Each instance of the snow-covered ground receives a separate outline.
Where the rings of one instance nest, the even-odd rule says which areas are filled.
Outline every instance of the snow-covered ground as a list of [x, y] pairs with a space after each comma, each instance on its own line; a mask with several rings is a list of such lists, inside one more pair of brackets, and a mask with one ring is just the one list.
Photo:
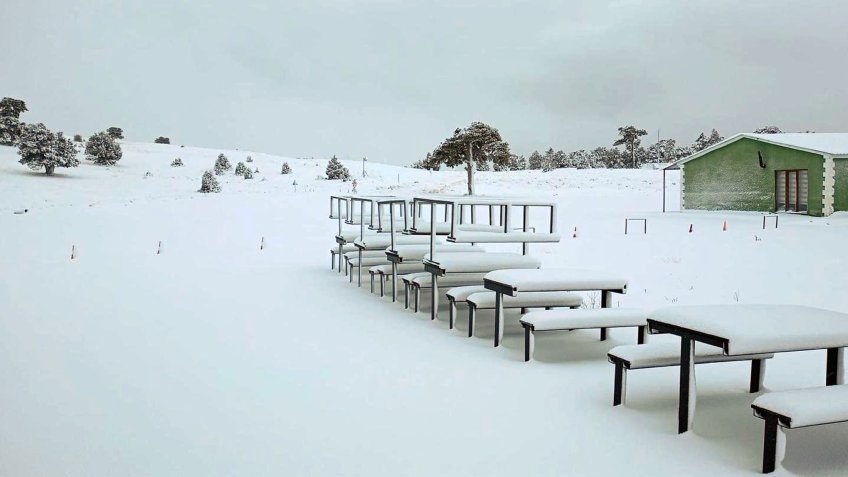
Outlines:
[[[251, 154], [260, 173], [251, 181], [227, 174], [221, 194], [198, 194], [201, 172], [212, 167], [219, 150], [124, 142], [124, 159], [111, 169], [85, 163], [49, 178], [20, 166], [13, 148], [0, 149], [0, 476], [331, 475], [754, 475], [760, 469], [762, 422], [751, 415], [746, 362], [698, 367], [699, 398], [694, 431], [680, 437], [676, 432], [677, 369], [635, 371], [629, 378], [627, 406], [612, 408], [612, 368], [604, 355], [615, 345], [635, 342], [635, 330], [612, 330], [610, 340], [599, 343], [596, 331], [545, 334], [537, 338], [535, 362], [523, 363], [522, 333], [515, 314], [509, 314], [504, 347], [492, 349], [493, 322], [483, 313], [476, 338], [464, 338], [465, 320], [450, 332], [444, 315], [437, 323], [353, 286], [328, 267], [335, 223], [327, 219], [330, 193], [348, 192], [350, 184], [320, 180], [326, 161], [287, 159], [295, 174], [280, 175], [283, 157], [225, 150], [233, 165]], [[675, 303], [798, 303], [848, 312], [848, 295], [844, 294], [848, 217], [781, 216], [779, 229], [762, 230], [760, 213], [660, 213], [661, 175], [658, 171], [559, 170], [477, 174], [479, 193], [525, 195], [558, 199], [562, 243], [530, 246], [546, 265], [614, 270], [631, 278], [629, 294], [614, 298], [619, 305], [654, 307]], [[844, 475], [848, 470], [848, 424], [789, 431], [783, 472], [807, 475]], [[359, 180], [360, 193], [464, 192], [464, 172], [431, 172], [367, 163], [368, 178]], [[767, 391], [824, 384], [824, 352], [780, 354], [767, 365]], [[623, 235], [625, 217], [647, 218], [648, 234]], [[670, 176], [669, 205], [677, 209], [677, 178]], [[345, 163], [359, 177], [361, 162]], [[179, 155], [186, 167], [168, 166]]]

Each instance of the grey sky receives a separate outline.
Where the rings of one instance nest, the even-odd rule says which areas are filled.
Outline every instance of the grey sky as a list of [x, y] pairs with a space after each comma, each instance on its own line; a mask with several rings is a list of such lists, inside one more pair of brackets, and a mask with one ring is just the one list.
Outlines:
[[126, 0], [2, 0], [0, 95], [24, 99], [31, 110], [22, 117], [26, 122], [43, 122], [52, 129], [89, 134], [113, 125], [123, 127], [129, 140], [147, 140], [164, 134], [178, 144], [247, 149], [297, 156], [331, 155], [406, 164], [422, 157], [457, 127], [478, 119], [496, 126], [518, 154], [549, 147], [567, 150], [612, 144], [618, 126], [632, 123], [656, 133], [690, 143], [700, 131], [716, 127], [725, 135], [775, 123], [785, 130], [848, 131], [847, 36], [843, 21], [848, 15], [848, 2], [764, 0], [742, 1], [437, 1], [339, 0], [238, 2], [217, 0], [174, 2]]

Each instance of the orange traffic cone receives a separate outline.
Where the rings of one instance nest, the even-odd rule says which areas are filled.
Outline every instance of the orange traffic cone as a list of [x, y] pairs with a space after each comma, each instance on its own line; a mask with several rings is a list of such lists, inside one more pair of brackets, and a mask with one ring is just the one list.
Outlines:
[[727, 221], [724, 221], [722, 229], [722, 231], [727, 231]]

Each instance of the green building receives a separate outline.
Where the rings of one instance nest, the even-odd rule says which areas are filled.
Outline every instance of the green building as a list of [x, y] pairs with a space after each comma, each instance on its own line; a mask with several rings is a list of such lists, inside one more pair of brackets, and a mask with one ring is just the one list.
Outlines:
[[686, 210], [733, 210], [775, 212], [791, 212], [825, 217], [836, 211], [848, 211], [848, 133], [787, 133], [783, 134], [739, 134], [669, 165], [666, 170], [681, 169], [681, 209]]

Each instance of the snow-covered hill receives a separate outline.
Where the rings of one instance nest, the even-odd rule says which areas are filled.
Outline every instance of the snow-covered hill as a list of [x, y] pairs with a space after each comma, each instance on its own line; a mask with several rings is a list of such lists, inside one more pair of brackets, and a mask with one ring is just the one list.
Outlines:
[[[633, 330], [612, 330], [610, 341], [598, 342], [596, 332], [556, 333], [538, 338], [535, 362], [522, 362], [522, 334], [515, 314], [509, 316], [504, 347], [491, 349], [492, 315], [481, 314], [476, 338], [464, 338], [464, 319], [450, 332], [444, 316], [434, 323], [353, 286], [328, 267], [335, 223], [327, 219], [330, 193], [348, 192], [352, 184], [320, 179], [327, 161], [290, 159], [258, 153], [123, 142], [124, 158], [112, 168], [84, 164], [47, 178], [18, 164], [14, 149], [0, 147], [0, 423], [0, 475], [458, 475], [751, 475], [759, 468], [762, 422], [751, 417], [745, 362], [699, 367], [699, 401], [694, 433], [676, 435], [676, 370], [644, 370], [630, 377], [627, 407], [611, 408], [612, 370], [604, 355], [613, 346], [636, 341]], [[616, 305], [653, 307], [674, 303], [798, 303], [848, 311], [844, 288], [846, 217], [782, 216], [779, 229], [762, 230], [760, 213], [660, 213], [661, 175], [655, 171], [558, 170], [478, 173], [478, 192], [557, 198], [562, 243], [530, 246], [545, 265], [611, 269], [631, 278], [629, 294], [616, 297]], [[361, 178], [362, 162], [346, 162], [363, 193], [463, 193], [463, 171], [429, 172], [366, 162], [367, 178]], [[790, 432], [785, 469], [802, 475], [843, 475], [848, 459], [837, 447], [848, 441], [848, 426], [837, 425], [814, 432]], [[766, 389], [785, 389], [822, 384], [823, 352], [780, 355], [768, 364]], [[253, 180], [223, 175], [221, 194], [197, 194], [201, 175], [222, 151], [234, 165], [250, 154], [260, 172]], [[623, 235], [625, 217], [647, 218], [648, 234]], [[670, 177], [669, 206], [677, 208], [676, 177]], [[280, 175], [281, 162], [288, 161], [295, 174]], [[184, 168], [169, 167], [175, 156], [184, 159]]]

